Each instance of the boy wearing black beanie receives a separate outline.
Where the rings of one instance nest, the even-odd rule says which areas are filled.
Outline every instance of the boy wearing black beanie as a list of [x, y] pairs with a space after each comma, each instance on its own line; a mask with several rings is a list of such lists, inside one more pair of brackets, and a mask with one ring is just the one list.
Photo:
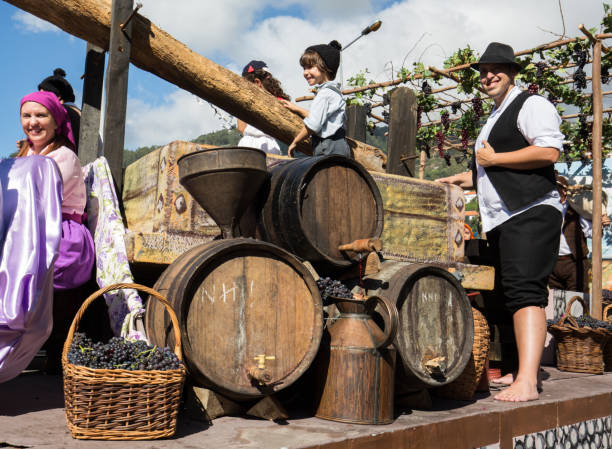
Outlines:
[[341, 45], [335, 40], [327, 44], [321, 44], [308, 47], [300, 59], [300, 64], [304, 70], [304, 77], [309, 85], [316, 88], [317, 92], [309, 110], [304, 109], [286, 100], [281, 100], [286, 107], [304, 118], [304, 126], [295, 137], [289, 147], [289, 155], [293, 156], [296, 145], [310, 135], [314, 156], [336, 154], [351, 157], [351, 152], [345, 137], [345, 103], [341, 93], [339, 83], [333, 82], [339, 66]]

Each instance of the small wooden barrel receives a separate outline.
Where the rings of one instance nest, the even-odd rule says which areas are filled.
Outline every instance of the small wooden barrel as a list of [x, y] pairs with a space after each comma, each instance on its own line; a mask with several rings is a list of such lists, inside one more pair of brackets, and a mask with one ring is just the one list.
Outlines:
[[446, 270], [435, 266], [392, 261], [385, 261], [380, 272], [367, 278], [364, 283], [369, 295], [385, 296], [396, 303], [399, 314], [399, 327], [394, 343], [397, 349], [404, 375], [401, 381], [404, 390], [427, 388], [445, 385], [455, 380], [463, 371], [471, 356], [474, 334], [472, 309], [468, 298], [459, 281]]
[[341, 156], [333, 155], [295, 159], [269, 168], [271, 174], [270, 189], [261, 217], [262, 239], [278, 245], [303, 259], [333, 267], [347, 267], [358, 261], [358, 254], [339, 251], [338, 246], [362, 238], [380, 237], [383, 230], [383, 207], [380, 191], [369, 173], [356, 161]]
[[[274, 393], [290, 385], [302, 375], [311, 364], [319, 348], [323, 326], [321, 298], [315, 282], [309, 271], [292, 255], [272, 244], [251, 239], [231, 239], [217, 241], [195, 247], [183, 254], [168, 266], [155, 285], [155, 289], [167, 297], [176, 312], [180, 324], [184, 355], [189, 373], [196, 383], [237, 399], [255, 398]], [[154, 344], [173, 345], [169, 321], [155, 301], [147, 302], [145, 323], [148, 334]]]

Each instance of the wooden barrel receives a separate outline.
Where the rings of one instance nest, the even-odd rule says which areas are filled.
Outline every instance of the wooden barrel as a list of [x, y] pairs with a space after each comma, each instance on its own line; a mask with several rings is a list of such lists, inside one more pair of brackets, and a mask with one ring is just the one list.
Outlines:
[[401, 382], [406, 390], [442, 386], [455, 380], [463, 371], [472, 353], [473, 339], [473, 318], [470, 302], [460, 282], [445, 269], [430, 265], [390, 261], [385, 261], [380, 272], [365, 279], [364, 283], [369, 295], [385, 296], [396, 303], [399, 314], [399, 328], [394, 342], [403, 368], [404, 375]]
[[[184, 355], [190, 375], [196, 383], [237, 399], [255, 398], [274, 393], [290, 385], [302, 375], [311, 364], [319, 348], [323, 328], [322, 303], [318, 289], [311, 274], [296, 257], [272, 244], [251, 239], [230, 239], [216, 241], [195, 247], [180, 256], [160, 276], [154, 288], [168, 298], [176, 313], [180, 324]], [[147, 332], [154, 345], [173, 345], [169, 321], [155, 301], [148, 301], [145, 319]]]
[[358, 254], [339, 251], [338, 246], [362, 238], [380, 237], [383, 229], [383, 207], [380, 191], [369, 173], [356, 161], [340, 156], [333, 155], [295, 159], [269, 168], [271, 174], [270, 189], [261, 216], [261, 238], [280, 246], [303, 259], [333, 267], [348, 267], [358, 260]]

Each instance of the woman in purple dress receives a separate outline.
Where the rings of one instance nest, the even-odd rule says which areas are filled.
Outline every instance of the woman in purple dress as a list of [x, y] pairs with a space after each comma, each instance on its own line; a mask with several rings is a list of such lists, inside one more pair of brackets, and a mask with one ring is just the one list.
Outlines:
[[20, 112], [21, 124], [27, 138], [21, 145], [17, 157], [25, 157], [36, 154], [54, 159], [58, 167], [63, 181], [62, 218], [62, 234], [60, 242], [59, 256], [55, 263], [54, 274], [54, 289], [61, 290], [76, 288], [90, 279], [95, 257], [93, 239], [86, 225], [86, 216], [84, 212], [86, 203], [86, 194], [80, 162], [74, 151], [74, 140], [68, 116], [65, 109], [54, 93], [41, 91], [28, 94], [22, 98]]

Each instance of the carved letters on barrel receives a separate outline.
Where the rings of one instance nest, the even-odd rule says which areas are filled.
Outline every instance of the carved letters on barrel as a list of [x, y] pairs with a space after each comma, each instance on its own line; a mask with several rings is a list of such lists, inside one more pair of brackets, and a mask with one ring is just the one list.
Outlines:
[[435, 266], [392, 261], [385, 261], [379, 273], [367, 277], [364, 281], [369, 295], [384, 296], [396, 303], [399, 313], [399, 326], [395, 343], [405, 376], [402, 386], [417, 389], [446, 385], [456, 379], [463, 371], [471, 355], [474, 331], [471, 305], [459, 281], [447, 271]]
[[[191, 376], [198, 384], [235, 398], [244, 399], [260, 397], [279, 391], [293, 383], [310, 365], [318, 350], [323, 326], [321, 299], [312, 275], [294, 256], [271, 244], [250, 239], [232, 239], [216, 241], [193, 248], [171, 263], [155, 284], [155, 289], [168, 298], [177, 314], [181, 328], [185, 358]], [[147, 304], [146, 327], [153, 343], [164, 345], [171, 343], [167, 320], [154, 301]]]

